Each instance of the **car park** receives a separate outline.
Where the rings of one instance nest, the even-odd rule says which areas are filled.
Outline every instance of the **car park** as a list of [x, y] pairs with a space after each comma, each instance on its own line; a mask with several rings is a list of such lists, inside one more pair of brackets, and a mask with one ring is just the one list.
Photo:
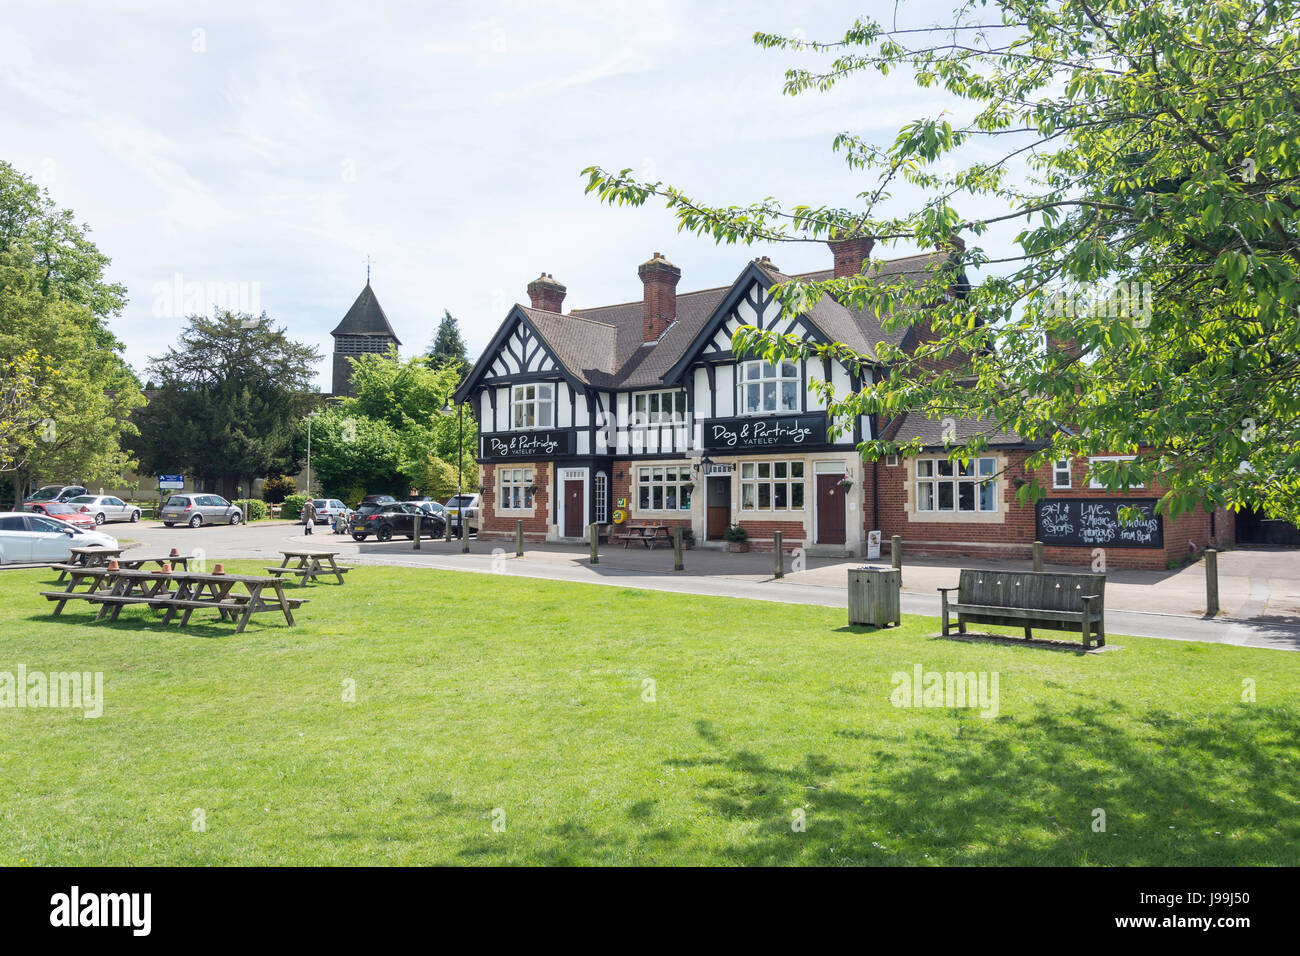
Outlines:
[[61, 502], [38, 502], [32, 504], [30, 513], [41, 514], [56, 518], [73, 526], [85, 530], [92, 530], [96, 528], [98, 523], [93, 516], [70, 504]]
[[25, 511], [32, 511], [31, 505], [49, 502], [66, 502], [72, 498], [86, 494], [87, 490], [84, 486], [74, 485], [47, 485], [41, 487], [26, 497], [20, 510]]
[[395, 502], [375, 505], [364, 511], [359, 507], [352, 520], [350, 530], [354, 540], [363, 541], [373, 535], [378, 541], [388, 541], [399, 534], [414, 539], [415, 522], [419, 520], [421, 537], [437, 537], [445, 534], [445, 523], [441, 517], [431, 514], [414, 505]]
[[68, 500], [68, 504], [93, 518], [96, 524], [115, 521], [137, 522], [141, 514], [140, 509], [114, 496], [100, 495], [80, 495]]
[[205, 524], [222, 524], [237, 525], [242, 521], [243, 515], [239, 508], [220, 496], [211, 494], [185, 493], [170, 496], [161, 510], [161, 519], [168, 528], [179, 524], [186, 524], [192, 528], [197, 528]]
[[70, 561], [72, 547], [97, 547], [114, 548], [118, 546], [116, 539], [100, 531], [89, 530], [83, 531], [67, 523], [43, 514], [16, 512], [0, 513], [0, 564], [57, 563]]
[[445, 509], [452, 524], [454, 534], [460, 535], [462, 517], [467, 524], [469, 532], [473, 534], [477, 533], [481, 526], [481, 496], [477, 494], [462, 494], [449, 498], [445, 505]]

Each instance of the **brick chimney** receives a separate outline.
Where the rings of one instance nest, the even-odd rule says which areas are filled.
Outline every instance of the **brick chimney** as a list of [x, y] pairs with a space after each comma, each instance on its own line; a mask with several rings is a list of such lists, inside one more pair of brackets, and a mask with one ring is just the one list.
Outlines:
[[834, 278], [846, 278], [862, 272], [864, 261], [869, 257], [874, 245], [874, 237], [858, 237], [854, 238], [829, 240], [827, 244], [831, 249], [834, 260]]
[[661, 253], [655, 252], [652, 258], [638, 267], [638, 273], [644, 285], [643, 304], [643, 343], [656, 342], [676, 319], [676, 287], [681, 275], [681, 270], [663, 257]]
[[1060, 338], [1048, 331], [1045, 335], [1045, 344], [1048, 353], [1061, 352], [1065, 361], [1077, 361], [1082, 357], [1083, 351], [1076, 338]]
[[566, 287], [555, 279], [551, 274], [542, 273], [539, 277], [528, 284], [527, 291], [531, 301], [532, 308], [537, 310], [558, 313], [562, 312], [562, 304], [566, 294]]

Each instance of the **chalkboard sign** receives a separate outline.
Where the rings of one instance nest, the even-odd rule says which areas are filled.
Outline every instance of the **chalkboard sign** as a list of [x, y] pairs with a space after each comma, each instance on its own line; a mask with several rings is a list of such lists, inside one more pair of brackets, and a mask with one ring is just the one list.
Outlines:
[[[1061, 546], [1124, 548], [1163, 548], [1163, 517], [1155, 513], [1156, 499], [1134, 499], [1054, 498], [1036, 502], [1036, 538], [1048, 545]], [[1138, 508], [1142, 517], [1126, 525], [1120, 518], [1120, 510], [1126, 507]]]

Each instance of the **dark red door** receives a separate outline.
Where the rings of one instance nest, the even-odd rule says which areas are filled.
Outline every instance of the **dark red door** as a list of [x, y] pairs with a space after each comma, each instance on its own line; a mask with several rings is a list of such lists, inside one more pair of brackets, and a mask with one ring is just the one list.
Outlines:
[[826, 544], [844, 544], [846, 539], [845, 491], [839, 484], [843, 476], [839, 474], [818, 474], [816, 478], [817, 534], [817, 543]]
[[564, 485], [564, 537], [582, 537], [583, 533], [584, 501], [584, 482], [580, 480], [565, 480]]

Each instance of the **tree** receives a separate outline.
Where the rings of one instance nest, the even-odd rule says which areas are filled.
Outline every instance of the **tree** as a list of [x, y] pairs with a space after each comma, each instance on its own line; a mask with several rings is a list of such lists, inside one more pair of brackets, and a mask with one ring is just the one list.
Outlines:
[[[910, 71], [918, 87], [942, 87], [953, 104], [946, 114], [915, 119], [884, 147], [844, 131], [833, 144], [869, 181], [848, 207], [785, 204], [769, 199], [742, 207], [710, 206], [671, 186], [589, 167], [587, 188], [612, 204], [664, 199], [682, 228], [721, 242], [803, 242], [870, 237], [879, 245], [945, 246], [959, 231], [972, 239], [1014, 228], [1011, 253], [995, 256], [976, 246], [961, 248], [926, 274], [875, 281], [869, 276], [784, 284], [777, 292], [790, 310], [826, 294], [882, 316], [890, 328], [911, 323], [924, 308], [930, 335], [913, 354], [880, 346], [889, 373], [855, 394], [835, 396], [834, 414], [885, 416], [913, 408], [933, 417], [975, 418], [1047, 445], [1029, 460], [1032, 468], [1059, 457], [1136, 452], [1137, 460], [1097, 467], [1096, 476], [1112, 488], [1159, 484], [1168, 489], [1159, 506], [1170, 515], [1194, 506], [1264, 507], [1271, 515], [1300, 520], [1300, 280], [1300, 121], [1296, 79], [1300, 66], [1300, 10], [1296, 1], [1092, 0], [971, 0], [941, 26], [909, 30], [861, 19], [835, 42], [812, 42], [760, 33], [756, 44], [828, 59], [785, 74], [789, 94], [829, 89], [865, 74]], [[826, 354], [859, 360], [842, 346], [809, 347], [750, 329], [741, 331], [732, 346], [766, 355]], [[894, 210], [889, 193], [902, 179], [930, 196], [909, 209]], [[990, 273], [964, 297], [946, 294], [976, 268]], [[952, 449], [953, 457], [970, 457], [988, 444], [980, 435]], [[868, 458], [909, 448], [874, 440], [862, 446]], [[936, 371], [936, 360], [956, 358], [958, 367]], [[1033, 481], [1021, 492], [1028, 498], [1044, 491]]]
[[452, 316], [449, 310], [444, 310], [444, 315], [440, 322], [434, 339], [430, 345], [427, 356], [429, 366], [436, 369], [449, 365], [454, 366], [462, 376], [469, 365], [466, 345], [460, 331], [457, 319]]
[[178, 343], [160, 357], [150, 359], [149, 376], [160, 388], [139, 417], [141, 434], [136, 449], [144, 468], [154, 472], [184, 471], [204, 480], [239, 484], [263, 475], [291, 473], [300, 466], [299, 422], [320, 399], [313, 387], [315, 367], [322, 355], [312, 346], [290, 340], [264, 312], [260, 317], [220, 310], [212, 316], [190, 315]]
[[52, 392], [48, 379], [52, 369], [44, 363], [39, 353], [33, 348], [9, 358], [0, 356], [0, 473], [21, 469], [26, 463], [40, 426], [46, 419]]

